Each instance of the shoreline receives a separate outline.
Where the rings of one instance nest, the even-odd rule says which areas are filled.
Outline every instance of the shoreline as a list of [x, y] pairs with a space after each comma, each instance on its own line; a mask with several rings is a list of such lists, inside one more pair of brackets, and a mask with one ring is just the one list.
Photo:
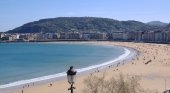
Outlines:
[[[125, 42], [96, 42], [94, 43], [106, 45], [123, 46], [128, 47], [134, 49], [138, 51], [137, 53], [138, 55], [136, 59], [133, 59], [129, 62], [127, 64], [121, 65], [118, 67], [113, 67], [101, 70], [100, 72], [95, 72], [92, 74], [99, 76], [103, 76], [103, 72], [104, 73], [106, 78], [109, 79], [113, 77], [119, 77], [120, 73], [126, 76], [135, 76], [140, 77], [140, 81], [139, 82], [141, 87], [146, 90], [151, 90], [158, 91], [154, 93], [163, 93], [163, 91], [170, 89], [170, 61], [169, 63], [170, 57], [170, 45], [168, 44], [161, 44], [145, 43]], [[22, 90], [24, 91], [23, 93], [69, 93], [68, 89], [70, 86], [67, 81], [67, 79], [65, 76], [62, 80], [51, 81], [50, 83], [39, 84], [29, 87], [19, 88], [15, 90], [8, 90], [11, 92], [5, 92], [8, 93], [22, 93]], [[74, 91], [77, 93], [81, 93], [83, 90], [85, 86], [84, 83], [84, 79], [91, 75], [89, 74], [82, 74], [84, 75], [79, 75], [77, 76], [75, 85], [76, 89]], [[49, 84], [52, 83], [52, 87], [49, 87]], [[165, 86], [166, 83], [166, 88]]]
[[[119, 63], [119, 65], [124, 64], [127, 62], [127, 61], [123, 61], [127, 59], [128, 59], [128, 63], [133, 58], [134, 58], [137, 52], [137, 51], [131, 48], [120, 46], [116, 46], [119, 47], [120, 47], [124, 49], [125, 53], [121, 55], [117, 58], [113, 60], [105, 62], [100, 64], [94, 65], [87, 67], [79, 69], [77, 69], [79, 73], [78, 76], [87, 74], [94, 73], [94, 72], [96, 69], [100, 70], [107, 69], [108, 65], [110, 67], [113, 65], [115, 65]], [[11, 92], [9, 91], [5, 91], [9, 89], [12, 90], [13, 90], [21, 88], [26, 85], [32, 85], [37, 84], [39, 85], [51, 82], [53, 81], [64, 80], [66, 76], [65, 72], [61, 72], [63, 73], [58, 73], [53, 75], [43, 76], [45, 77], [40, 77], [32, 79], [19, 81], [12, 83], [1, 85], [0, 86], [0, 91], [3, 90], [5, 92]], [[52, 43], [74, 43], [72, 44], [76, 43], [81, 44], [81, 43], [86, 44], [93, 44], [98, 45], [109, 46], [107, 45], [99, 44], [95, 42], [49, 42]], [[113, 46], [112, 44], [111, 46]]]

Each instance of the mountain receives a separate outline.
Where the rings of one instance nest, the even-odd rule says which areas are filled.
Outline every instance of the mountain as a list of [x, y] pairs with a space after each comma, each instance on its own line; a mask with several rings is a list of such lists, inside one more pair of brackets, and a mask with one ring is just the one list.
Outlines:
[[[120, 21], [112, 19], [106, 18], [88, 17], [57, 17], [59, 18], [41, 19], [41, 20], [28, 23], [9, 31], [6, 32], [11, 33], [34, 33], [41, 32], [48, 33], [59, 32], [76, 31], [94, 31], [105, 32], [122, 31], [146, 31], [151, 30], [158, 29], [158, 27], [155, 28], [155, 26], [151, 26], [141, 22], [130, 20], [132, 21]], [[159, 29], [162, 29], [160, 26]]]
[[164, 27], [168, 25], [168, 23], [164, 23], [159, 21], [152, 21], [145, 24], [147, 24], [153, 26], [164, 26]]

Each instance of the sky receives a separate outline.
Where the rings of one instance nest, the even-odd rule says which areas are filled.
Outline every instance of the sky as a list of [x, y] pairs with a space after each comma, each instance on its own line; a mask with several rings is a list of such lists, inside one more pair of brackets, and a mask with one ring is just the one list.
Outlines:
[[0, 32], [2, 32], [10, 30], [23, 25], [23, 24], [41, 19], [47, 18], [66, 17], [101, 17], [114, 19], [122, 21], [130, 20], [134, 20], [143, 22], [156, 21], [160, 21], [168, 23], [170, 22], [170, 0], [0, 0]]

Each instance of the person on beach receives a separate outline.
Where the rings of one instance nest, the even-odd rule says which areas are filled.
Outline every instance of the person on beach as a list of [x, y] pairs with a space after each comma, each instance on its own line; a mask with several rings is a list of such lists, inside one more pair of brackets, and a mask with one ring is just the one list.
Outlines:
[[50, 83], [50, 87], [52, 87], [52, 83]]
[[[78, 72], [74, 70], [73, 66], [70, 67], [70, 69], [67, 71], [67, 75], [75, 75]], [[73, 78], [70, 78], [70, 79], [73, 79]], [[69, 82], [71, 84], [71, 82]], [[74, 81], [74, 80], [73, 81]], [[73, 82], [74, 83], [74, 82]]]

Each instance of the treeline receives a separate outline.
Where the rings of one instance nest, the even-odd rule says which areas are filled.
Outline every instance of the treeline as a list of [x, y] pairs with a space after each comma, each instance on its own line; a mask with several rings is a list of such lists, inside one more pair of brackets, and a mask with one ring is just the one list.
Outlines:
[[73, 31], [82, 32], [103, 32], [110, 33], [116, 31], [149, 31], [160, 30], [164, 30], [164, 26], [155, 26], [146, 24], [141, 22], [135, 21], [120, 21], [112, 19], [105, 18], [89, 17], [57, 17], [59, 18], [41, 19], [42, 20], [32, 22], [25, 24], [24, 25], [9, 31], [7, 32], [10, 33], [41, 33], [39, 32], [48, 33], [65, 32]]

